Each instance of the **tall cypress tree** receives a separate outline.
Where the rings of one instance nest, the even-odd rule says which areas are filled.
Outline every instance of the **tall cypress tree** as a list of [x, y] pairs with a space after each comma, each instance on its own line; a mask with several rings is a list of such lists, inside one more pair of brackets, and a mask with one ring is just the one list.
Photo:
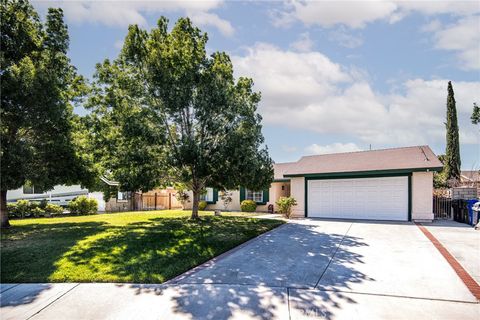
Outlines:
[[446, 135], [446, 143], [445, 168], [445, 175], [447, 180], [458, 180], [460, 176], [460, 170], [461, 162], [460, 155], [459, 132], [457, 117], [456, 105], [453, 88], [451, 83], [449, 80], [448, 85], [447, 110]]

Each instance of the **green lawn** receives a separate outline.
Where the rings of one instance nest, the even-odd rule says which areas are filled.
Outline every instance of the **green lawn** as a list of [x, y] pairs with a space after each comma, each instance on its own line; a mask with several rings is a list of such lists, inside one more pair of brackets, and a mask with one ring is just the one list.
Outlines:
[[1, 283], [22, 282], [118, 282], [161, 283], [234, 247], [256, 236], [280, 225], [283, 221], [249, 218], [249, 214], [235, 213], [225, 213], [220, 217], [214, 217], [211, 212], [202, 212], [200, 221], [189, 220], [189, 211], [172, 210], [166, 211], [134, 212], [86, 216], [16, 220], [11, 220], [12, 228], [1, 232]]

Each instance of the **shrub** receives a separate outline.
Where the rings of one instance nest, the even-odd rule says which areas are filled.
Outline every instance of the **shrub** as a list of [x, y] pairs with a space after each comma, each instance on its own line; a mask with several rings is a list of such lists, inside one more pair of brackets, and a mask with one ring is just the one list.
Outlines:
[[49, 203], [45, 200], [40, 202], [30, 202], [27, 200], [19, 200], [15, 203], [7, 203], [7, 209], [10, 217], [20, 218], [31, 217], [37, 217], [55, 215], [61, 214], [64, 210], [61, 206]]
[[257, 205], [255, 201], [251, 200], [243, 200], [241, 203], [241, 211], [244, 212], [255, 212]]
[[14, 218], [21, 217], [21, 213], [19, 211], [16, 203], [7, 203], [7, 209], [9, 217], [10, 218]]
[[80, 196], [69, 202], [68, 207], [71, 213], [74, 214], [83, 215], [92, 214], [96, 214], [98, 209], [98, 204], [96, 199], [92, 199], [88, 198], [85, 196]]
[[30, 211], [33, 216], [36, 217], [42, 217], [46, 215], [45, 210], [41, 208], [38, 204], [35, 204]]
[[48, 215], [58, 215], [62, 214], [64, 210], [61, 206], [49, 203], [45, 206], [45, 213]]
[[207, 202], [205, 201], [200, 201], [198, 205], [198, 208], [200, 211], [204, 211], [205, 210], [207, 206]]
[[221, 199], [223, 203], [224, 207], [224, 210], [228, 210], [229, 205], [230, 205], [233, 200], [232, 196], [232, 192], [228, 191], [223, 191], [221, 194]]
[[20, 217], [30, 216], [32, 207], [29, 201], [27, 200], [18, 200], [16, 204], [17, 210], [17, 215]]
[[291, 210], [293, 206], [297, 205], [297, 204], [296, 200], [292, 197], [280, 197], [276, 203], [279, 208], [279, 212], [283, 214], [288, 218], [292, 217], [291, 216]]

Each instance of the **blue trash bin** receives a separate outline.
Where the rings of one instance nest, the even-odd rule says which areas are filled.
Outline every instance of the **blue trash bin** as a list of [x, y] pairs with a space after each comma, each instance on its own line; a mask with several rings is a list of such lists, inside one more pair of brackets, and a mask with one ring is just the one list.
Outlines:
[[480, 200], [475, 199], [469, 199], [471, 200], [466, 200], [467, 202], [468, 213], [469, 219], [469, 223], [470, 225], [474, 225], [473, 222], [473, 205]]

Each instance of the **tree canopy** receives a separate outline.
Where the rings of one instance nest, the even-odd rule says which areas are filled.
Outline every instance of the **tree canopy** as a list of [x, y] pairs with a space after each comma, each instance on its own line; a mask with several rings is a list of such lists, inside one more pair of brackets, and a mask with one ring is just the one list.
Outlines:
[[77, 183], [81, 181], [88, 183], [91, 177], [81, 155], [76, 151], [73, 134], [74, 128], [73, 104], [86, 88], [82, 77], [78, 76], [67, 55], [69, 43], [68, 31], [63, 19], [62, 9], [49, 9], [45, 23], [41, 22], [38, 15], [28, 1], [23, 0], [15, 1], [2, 0], [0, 5], [1, 25], [1, 39], [0, 72], [2, 87], [0, 117], [1, 115], [1, 156], [1, 225], [6, 228], [9, 224], [6, 209], [6, 195], [8, 190], [19, 188], [27, 182], [31, 183], [45, 190], [51, 189], [54, 185], [62, 183]]
[[199, 194], [207, 187], [230, 189], [242, 186], [256, 190], [267, 188], [273, 179], [272, 161], [263, 145], [264, 140], [261, 130], [261, 116], [256, 112], [261, 95], [253, 90], [253, 80], [246, 78], [234, 79], [232, 62], [226, 53], [218, 52], [208, 55], [205, 48], [208, 37], [192, 24], [188, 18], [180, 18], [168, 33], [168, 20], [162, 16], [155, 27], [149, 32], [131, 24], [119, 57], [113, 61], [107, 60], [97, 66], [93, 93], [89, 102], [92, 113], [92, 135], [97, 156], [104, 169], [127, 190], [148, 190], [153, 187], [178, 182], [183, 183], [193, 191], [193, 208], [192, 217], [197, 217]]

